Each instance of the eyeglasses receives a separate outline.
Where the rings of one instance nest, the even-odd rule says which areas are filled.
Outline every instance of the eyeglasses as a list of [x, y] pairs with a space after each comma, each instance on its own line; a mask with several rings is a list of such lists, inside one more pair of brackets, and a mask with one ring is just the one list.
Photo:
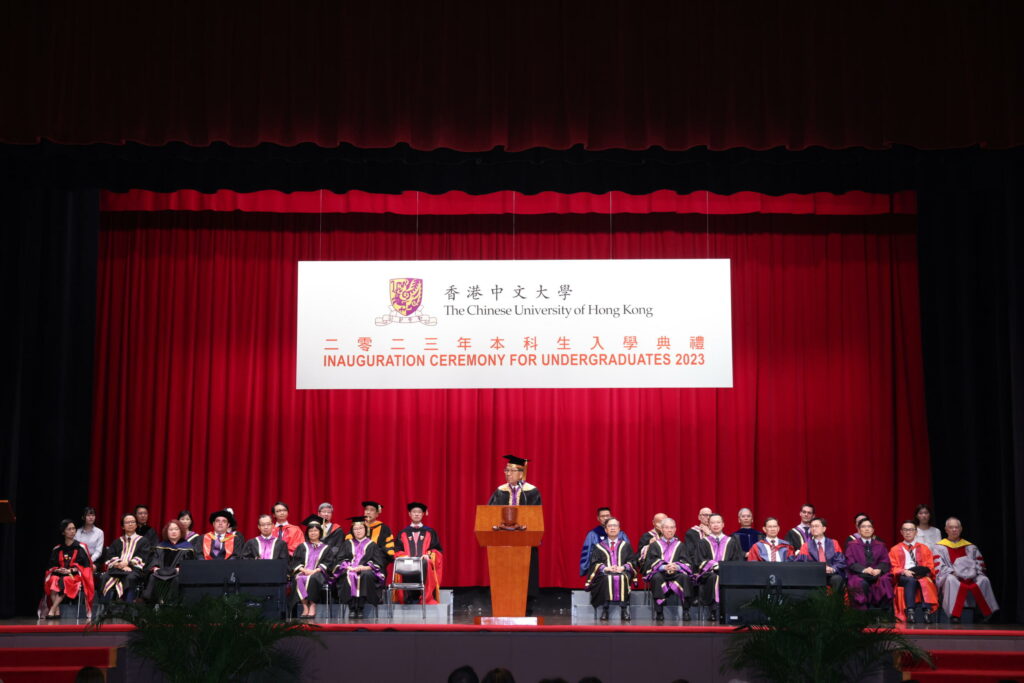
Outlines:
[[507, 473], [521, 472], [525, 471], [523, 469], [515, 468], [505, 468], [504, 472]]

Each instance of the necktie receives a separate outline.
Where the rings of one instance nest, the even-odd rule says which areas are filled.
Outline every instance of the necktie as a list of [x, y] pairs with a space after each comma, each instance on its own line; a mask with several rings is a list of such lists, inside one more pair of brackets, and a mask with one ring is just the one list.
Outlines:
[[823, 546], [823, 541], [818, 540], [817, 543], [818, 561], [825, 562], [825, 556]]
[[774, 539], [770, 541], [770, 561], [776, 562], [777, 560], [778, 549], [776, 545], [776, 541]]
[[284, 525], [278, 525], [278, 533], [277, 535], [280, 540], [283, 540], [284, 530]]
[[906, 547], [911, 560], [913, 561], [915, 566], [917, 566], [916, 555], [914, 550], [914, 546], [912, 544], [908, 544]]
[[872, 547], [870, 541], [866, 541], [864, 545], [865, 545], [865, 552], [866, 564], [873, 564], [874, 561]]

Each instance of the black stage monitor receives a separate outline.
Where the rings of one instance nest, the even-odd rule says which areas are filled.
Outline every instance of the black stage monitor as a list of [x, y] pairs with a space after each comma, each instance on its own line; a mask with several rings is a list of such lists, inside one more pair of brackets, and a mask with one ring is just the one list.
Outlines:
[[219, 597], [232, 594], [242, 594], [251, 598], [250, 604], [261, 606], [267, 618], [277, 619], [286, 617], [285, 588], [288, 581], [288, 566], [285, 560], [196, 560], [182, 562], [179, 580], [183, 601], [187, 603], [197, 602], [204, 596]]
[[826, 585], [825, 563], [813, 562], [723, 562], [719, 564], [719, 585], [721, 605], [726, 625], [765, 624], [764, 616], [760, 611], [744, 606], [764, 591], [790, 599], [803, 599], [815, 590]]

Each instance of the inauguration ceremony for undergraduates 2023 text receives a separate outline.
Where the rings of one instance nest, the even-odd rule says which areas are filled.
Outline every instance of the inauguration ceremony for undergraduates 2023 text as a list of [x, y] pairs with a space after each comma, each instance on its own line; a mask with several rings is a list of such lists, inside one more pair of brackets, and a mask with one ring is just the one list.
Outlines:
[[0, 433], [0, 681], [332, 681], [369, 675], [380, 681], [1024, 681], [1024, 41], [1024, 4], [1010, 0], [838, 4], [814, 2], [492, 3], [128, 3], [12, 3], [0, 24], [6, 64], [0, 122], [0, 262], [7, 296]]

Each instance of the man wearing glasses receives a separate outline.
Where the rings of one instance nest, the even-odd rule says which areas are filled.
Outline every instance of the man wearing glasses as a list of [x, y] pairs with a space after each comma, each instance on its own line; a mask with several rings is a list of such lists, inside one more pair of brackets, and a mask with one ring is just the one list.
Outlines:
[[[502, 457], [507, 461], [504, 471], [506, 482], [497, 488], [490, 497], [488, 504], [501, 506], [514, 505], [541, 505], [541, 495], [538, 489], [525, 481], [527, 460], [513, 455], [506, 455]], [[527, 616], [532, 615], [534, 599], [539, 595], [539, 571], [538, 548], [534, 546], [531, 550], [531, 556], [529, 580], [527, 596]]]

